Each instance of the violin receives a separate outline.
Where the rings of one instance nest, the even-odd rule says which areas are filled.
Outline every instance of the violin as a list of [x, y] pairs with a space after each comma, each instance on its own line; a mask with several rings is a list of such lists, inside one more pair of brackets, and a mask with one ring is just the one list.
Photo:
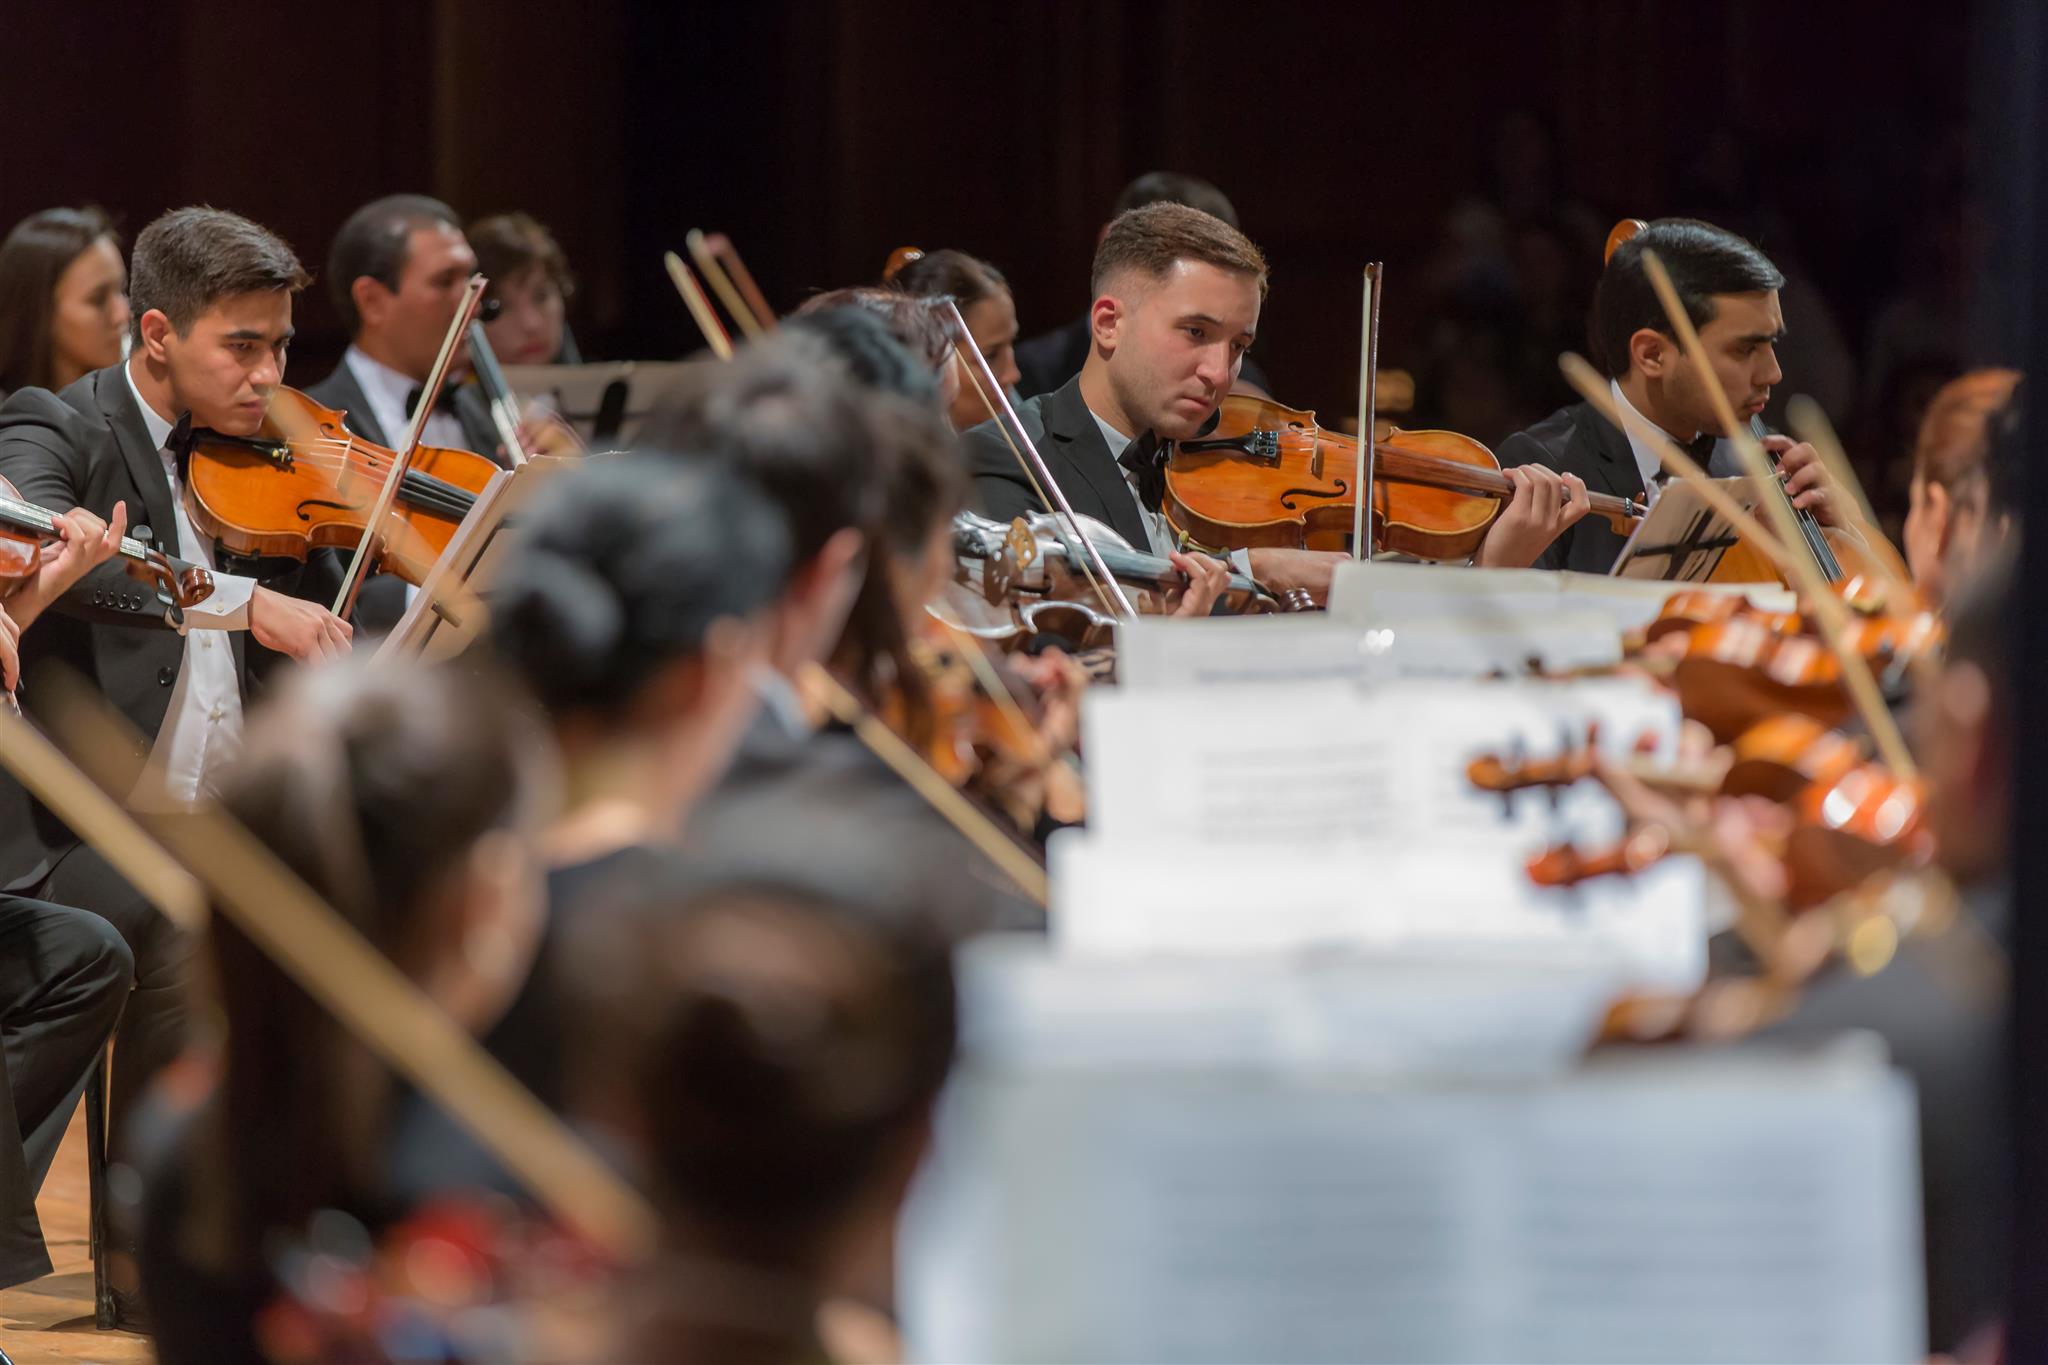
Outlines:
[[[42, 547], [60, 540], [52, 512], [19, 499], [17, 488], [0, 476], [0, 587], [10, 588], [35, 576], [43, 564]], [[168, 556], [139, 538], [123, 536], [117, 551], [130, 575], [152, 585], [170, 623], [178, 624], [183, 610], [207, 600], [215, 585], [207, 568]]]
[[[1705, 725], [1719, 740], [1729, 740], [1763, 716], [1790, 710], [1833, 727], [1853, 713], [1853, 702], [1844, 685], [1840, 658], [1822, 640], [1807, 634], [1786, 634], [1759, 620], [1740, 617], [1691, 630], [1670, 670], [1684, 715]], [[1869, 664], [1881, 690], [1892, 697], [1902, 694], [1906, 671], [1941, 641], [1941, 627], [1937, 619], [1926, 613], [1906, 618], [1881, 617], [1852, 621], [1844, 642]]]
[[[1174, 443], [1167, 462], [1164, 511], [1174, 526], [1198, 544], [1219, 549], [1262, 547], [1341, 549], [1352, 528], [1356, 509], [1357, 437], [1321, 428], [1315, 414], [1246, 394], [1226, 396], [1213, 429], [1199, 437]], [[1392, 550], [1431, 560], [1461, 559], [1473, 554], [1515, 489], [1490, 450], [1474, 439], [1448, 431], [1394, 429], [1375, 445], [1370, 533], [1374, 550]], [[1626, 535], [1645, 511], [1640, 503], [1609, 494], [1592, 493], [1592, 510]]]
[[[203, 428], [193, 430], [185, 459], [184, 487], [194, 528], [235, 554], [303, 559], [316, 547], [353, 548], [362, 538], [396, 453], [348, 431], [341, 411], [322, 406], [298, 390], [281, 385], [271, 390], [265, 420], [255, 437], [232, 436]], [[381, 533], [383, 569], [418, 587], [500, 466], [484, 455], [455, 448], [417, 447], [397, 491], [389, 526]]]
[[[1062, 516], [1040, 512], [1006, 525], [968, 511], [953, 518], [957, 582], [973, 590], [967, 595], [996, 610], [991, 613], [972, 606], [955, 623], [985, 639], [1013, 642], [1042, 631], [1092, 649], [1112, 641], [1116, 618], [1102, 606], [1085, 570], [1086, 556], [1078, 537]], [[1086, 529], [1108, 567], [1142, 614], [1165, 612], [1168, 595], [1186, 585], [1188, 577], [1168, 559], [1134, 550], [1111, 528], [1085, 517]], [[1221, 600], [1228, 610], [1243, 615], [1312, 609], [1312, 602], [1299, 591], [1277, 597], [1251, 579], [1233, 572]]]

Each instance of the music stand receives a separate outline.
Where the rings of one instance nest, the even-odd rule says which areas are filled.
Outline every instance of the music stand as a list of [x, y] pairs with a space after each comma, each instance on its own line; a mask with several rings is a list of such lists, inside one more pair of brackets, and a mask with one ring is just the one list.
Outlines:
[[522, 400], [544, 397], [593, 449], [614, 449], [629, 446], [646, 418], [689, 368], [689, 362], [632, 361], [575, 365], [504, 366], [504, 376], [512, 392]]
[[501, 534], [509, 528], [509, 519], [550, 477], [582, 464], [581, 458], [534, 456], [518, 468], [495, 472], [410, 601], [397, 624], [378, 646], [377, 660], [408, 655], [438, 662], [461, 653], [481, 632], [486, 614], [478, 592], [491, 581], [507, 554], [511, 538]]
[[[1688, 481], [1674, 480], [1666, 484], [1624, 546], [1611, 572], [1614, 577], [1673, 582], [1703, 582], [1714, 572], [1726, 550], [1740, 541], [1732, 525], [1718, 514]], [[1750, 480], [1742, 476], [1713, 480], [1746, 510], [1754, 513], [1759, 503]]]

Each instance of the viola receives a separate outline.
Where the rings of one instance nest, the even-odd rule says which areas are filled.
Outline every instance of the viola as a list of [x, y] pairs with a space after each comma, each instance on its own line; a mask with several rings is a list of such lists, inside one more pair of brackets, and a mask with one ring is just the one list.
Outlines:
[[[1353, 525], [1357, 504], [1358, 437], [1321, 428], [1315, 414], [1243, 393], [1226, 396], [1213, 429], [1198, 438], [1175, 442], [1166, 467], [1165, 513], [1174, 525], [1198, 544], [1219, 549], [1262, 547], [1342, 549]], [[1454, 432], [1394, 430], [1375, 444], [1371, 525], [1372, 546], [1436, 561], [1473, 555], [1515, 488], [1484, 444]], [[1645, 510], [1633, 500], [1594, 492], [1591, 509], [1625, 535]]]
[[[256, 436], [233, 436], [202, 428], [192, 431], [183, 484], [194, 528], [236, 554], [304, 559], [313, 548], [352, 548], [362, 539], [395, 453], [348, 431], [341, 411], [322, 406], [298, 390], [281, 385], [271, 391], [265, 421]], [[402, 478], [382, 540], [381, 566], [418, 587], [500, 466], [485, 455], [458, 449], [420, 446]]]
[[[0, 584], [12, 586], [35, 576], [43, 562], [42, 546], [59, 541], [54, 515], [45, 508], [20, 500], [16, 487], [0, 476]], [[174, 625], [182, 611], [210, 597], [215, 583], [205, 567], [171, 557], [137, 538], [123, 536], [117, 551], [131, 576], [151, 584]]]

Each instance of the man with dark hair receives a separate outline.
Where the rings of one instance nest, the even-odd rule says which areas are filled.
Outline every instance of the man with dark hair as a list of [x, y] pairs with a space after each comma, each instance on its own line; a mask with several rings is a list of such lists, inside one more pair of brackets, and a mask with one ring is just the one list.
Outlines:
[[[326, 285], [352, 342], [334, 372], [306, 390], [318, 402], [346, 411], [350, 431], [386, 447], [402, 440], [464, 288], [478, 265], [455, 211], [439, 201], [422, 195], [400, 194], [380, 198], [356, 210], [340, 227], [329, 253]], [[497, 458], [498, 440], [483, 401], [476, 393], [455, 387], [452, 374], [437, 410], [429, 417], [421, 439], [427, 445], [472, 450]]]
[[[1117, 218], [1099, 246], [1092, 271], [1091, 350], [1079, 374], [1058, 391], [1020, 403], [1017, 414], [1075, 511], [1108, 523], [1134, 545], [1160, 555], [1174, 554], [1177, 540], [1161, 509], [1167, 443], [1195, 437], [1209, 424], [1230, 391], [1255, 332], [1266, 287], [1265, 259], [1245, 236], [1218, 219], [1182, 205], [1158, 202]], [[1584, 487], [1533, 467], [1515, 475], [1516, 492], [1479, 547], [1478, 563], [1503, 566], [1526, 565], [1587, 507]], [[994, 422], [966, 433], [978, 499], [985, 514], [1003, 520], [1043, 510], [1038, 494]], [[1276, 592], [1300, 588], [1319, 600], [1326, 598], [1336, 562], [1349, 556], [1327, 551], [1256, 548], [1233, 553], [1231, 562]]]
[[[1643, 252], [1654, 250], [1669, 274], [1723, 389], [1745, 420], [1763, 411], [1772, 387], [1782, 380], [1774, 349], [1786, 332], [1777, 294], [1784, 277], [1760, 250], [1734, 234], [1695, 219], [1661, 219], [1615, 249], [1595, 289], [1591, 343], [1618, 402], [1632, 408], [1684, 446], [1717, 478], [1741, 473], [1732, 445], [1722, 439], [1706, 378], [1683, 354], [1643, 264]], [[1589, 403], [1579, 402], [1506, 439], [1498, 454], [1504, 467], [1542, 464], [1579, 478], [1590, 488], [1640, 500], [1662, 483], [1661, 462], [1653, 450], [1607, 422]], [[1763, 444], [1777, 456], [1795, 506], [1812, 512], [1823, 525], [1844, 526], [1846, 509], [1812, 446], [1771, 435]], [[1583, 520], [1560, 535], [1537, 561], [1540, 567], [1607, 573], [1625, 541], [1604, 519]]]
[[[1016, 392], [1025, 399], [1054, 391], [1080, 372], [1091, 345], [1089, 316], [1085, 314], [1054, 331], [1017, 343], [1014, 356], [1020, 374]], [[1201, 211], [1236, 229], [1240, 226], [1234, 206], [1218, 187], [1198, 177], [1170, 171], [1153, 171], [1137, 177], [1118, 194], [1109, 217], [1098, 232], [1098, 247], [1112, 223], [1128, 211], [1158, 203], [1178, 204]], [[1246, 356], [1241, 365], [1239, 383], [1262, 392], [1270, 392], [1270, 384], [1257, 362]]]
[[[167, 212], [139, 234], [133, 252], [134, 348], [127, 362], [89, 374], [59, 393], [22, 389], [0, 407], [0, 470], [30, 503], [79, 508], [109, 519], [125, 504], [169, 553], [216, 568], [214, 545], [195, 533], [186, 513], [174, 428], [187, 422], [233, 435], [254, 435], [263, 424], [269, 392], [281, 382], [292, 326], [292, 299], [308, 279], [287, 244], [249, 220], [208, 207]], [[352, 630], [325, 609], [237, 574], [216, 572], [214, 593], [172, 629], [152, 595], [109, 562], [85, 574], [23, 643], [24, 705], [85, 678], [152, 743], [131, 803], [162, 809], [194, 805], [240, 742], [246, 638], [302, 661], [346, 652]], [[153, 1071], [173, 1056], [182, 1042], [185, 944], [175, 930], [97, 854], [11, 780], [0, 780], [0, 889], [96, 912], [118, 928], [135, 955], [137, 988], [121, 1022], [112, 1083], [116, 1125]], [[67, 664], [72, 678], [50, 671]]]

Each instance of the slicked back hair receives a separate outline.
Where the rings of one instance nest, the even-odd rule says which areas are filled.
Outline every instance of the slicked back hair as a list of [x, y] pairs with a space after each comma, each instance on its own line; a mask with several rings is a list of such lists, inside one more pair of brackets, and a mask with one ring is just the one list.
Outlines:
[[1769, 291], [1782, 287], [1785, 278], [1763, 252], [1742, 237], [1697, 219], [1669, 218], [1656, 220], [1615, 250], [1595, 288], [1592, 316], [1592, 349], [1609, 378], [1620, 378], [1630, 369], [1629, 338], [1646, 327], [1671, 336], [1669, 320], [1643, 263], [1643, 252], [1654, 250], [1668, 274], [1694, 328], [1703, 329], [1715, 316], [1714, 296]]

